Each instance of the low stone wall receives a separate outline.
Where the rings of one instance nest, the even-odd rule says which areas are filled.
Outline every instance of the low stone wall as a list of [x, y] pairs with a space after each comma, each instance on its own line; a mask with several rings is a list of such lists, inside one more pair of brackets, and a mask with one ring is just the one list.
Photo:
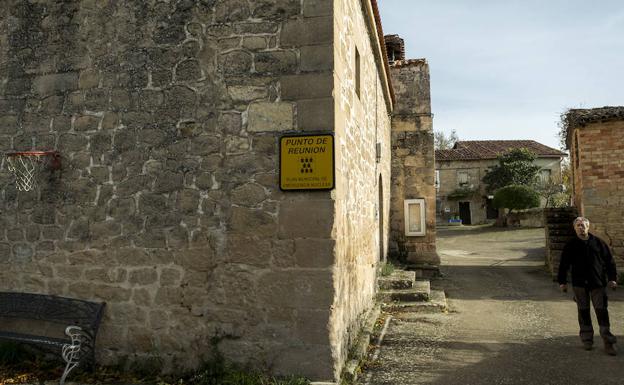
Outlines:
[[543, 219], [545, 228], [546, 248], [546, 254], [545, 263], [551, 273], [551, 276], [555, 279], [558, 271], [561, 253], [565, 244], [575, 236], [572, 224], [572, 222], [578, 215], [577, 207], [567, 207], [565, 208], [547, 208], [543, 209]]
[[514, 212], [507, 214], [506, 221], [508, 226], [527, 227], [542, 227], [545, 225], [545, 221], [543, 219], [543, 208], [535, 208], [531, 209]]

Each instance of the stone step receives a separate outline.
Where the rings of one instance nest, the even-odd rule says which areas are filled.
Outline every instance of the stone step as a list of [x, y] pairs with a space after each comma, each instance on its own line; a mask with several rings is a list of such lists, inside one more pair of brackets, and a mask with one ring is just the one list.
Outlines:
[[416, 275], [414, 271], [399, 270], [395, 270], [391, 275], [387, 276], [383, 276], [378, 279], [379, 286], [380, 290], [407, 289], [413, 288], [413, 284], [416, 278]]
[[427, 279], [422, 281], [413, 281], [413, 287], [408, 289], [403, 289], [383, 290], [378, 293], [378, 301], [385, 303], [394, 302], [398, 301], [402, 302], [425, 301], [429, 301], [430, 287], [430, 283]]
[[431, 279], [439, 276], [440, 274], [439, 265], [417, 264], [412, 264], [407, 266], [406, 265], [406, 269], [410, 271], [414, 271], [416, 274], [416, 279]]
[[388, 312], [427, 312], [431, 313], [448, 311], [446, 296], [442, 290], [431, 290], [430, 299], [427, 301], [395, 302], [382, 304], [382, 310]]

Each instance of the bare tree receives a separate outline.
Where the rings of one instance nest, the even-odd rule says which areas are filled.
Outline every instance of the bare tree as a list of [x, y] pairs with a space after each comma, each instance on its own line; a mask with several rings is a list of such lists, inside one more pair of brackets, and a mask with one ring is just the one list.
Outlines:
[[569, 162], [564, 160], [562, 163], [561, 175], [556, 175], [551, 179], [539, 185], [537, 190], [541, 197], [545, 198], [545, 207], [565, 207], [570, 205], [570, 201], [572, 190], [571, 170]]
[[434, 131], [434, 147], [436, 150], [447, 149], [451, 149], [454, 145], [459, 139], [455, 130], [452, 130], [448, 136], [442, 131]]

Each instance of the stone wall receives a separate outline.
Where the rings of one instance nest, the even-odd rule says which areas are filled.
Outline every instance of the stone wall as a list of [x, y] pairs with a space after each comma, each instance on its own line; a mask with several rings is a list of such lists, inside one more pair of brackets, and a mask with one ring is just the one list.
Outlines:
[[535, 207], [537, 208], [532, 208], [520, 210], [516, 210], [509, 212], [508, 208], [504, 210], [505, 214], [505, 221], [507, 226], [512, 227], [529, 227], [540, 228], [545, 226], [543, 208]]
[[[385, 84], [380, 72], [377, 47], [372, 45], [371, 38], [376, 39], [376, 33], [370, 21], [370, 11], [365, 9], [367, 3], [356, 0], [335, 2], [334, 27], [335, 35], [341, 37], [335, 40], [335, 69], [334, 74], [336, 106], [335, 132], [336, 138], [336, 188], [334, 192], [336, 216], [335, 222], [336, 262], [334, 273], [335, 294], [331, 322], [332, 343], [336, 362], [340, 364], [344, 361], [366, 315], [373, 304], [376, 290], [376, 276], [380, 261], [384, 261], [388, 245], [390, 186], [390, 101]], [[360, 94], [356, 95], [356, 49], [360, 58]], [[376, 143], [380, 144], [380, 158], [376, 156]], [[342, 366], [336, 366], [336, 374], [340, 373]]]
[[590, 231], [604, 240], [611, 246], [619, 268], [624, 268], [624, 229], [621, 224], [624, 213], [624, 169], [621, 160], [624, 155], [624, 140], [621, 134], [624, 127], [624, 121], [619, 120], [602, 123], [592, 123], [580, 128], [573, 128], [570, 146], [571, 162], [573, 168], [574, 186], [574, 201], [581, 215], [587, 217], [591, 222]]
[[[436, 252], [435, 239], [435, 173], [432, 118], [430, 96], [429, 67], [424, 59], [393, 62], [391, 69], [391, 77], [397, 100], [392, 118], [392, 168], [391, 249], [393, 253], [406, 258], [408, 262], [416, 264], [439, 264], [439, 257]], [[425, 223], [426, 231], [424, 236], [405, 236], [404, 199], [425, 198]]]
[[543, 217], [545, 233], [545, 263], [551, 274], [553, 281], [557, 279], [561, 254], [566, 243], [576, 237], [573, 226], [573, 220], [579, 215], [575, 207], [567, 207], [565, 208], [547, 208], [543, 209]]
[[[369, 297], [373, 268], [362, 267], [377, 258], [376, 253], [345, 252], [336, 246], [335, 197], [329, 192], [283, 193], [277, 186], [277, 138], [282, 132], [332, 131], [334, 104], [332, 95], [334, 16], [330, 0], [240, 1], [107, 1], [91, 0], [54, 2], [11, 0], [0, 5], [0, 150], [57, 149], [62, 155], [62, 169], [42, 180], [37, 191], [19, 194], [5, 171], [0, 178], [1, 209], [0, 226], [0, 289], [47, 293], [108, 302], [96, 350], [100, 362], [111, 364], [129, 357], [129, 363], [157, 356], [167, 370], [196, 366], [211, 349], [211, 337], [220, 337], [219, 347], [227, 358], [271, 368], [278, 373], [306, 375], [314, 379], [334, 379], [336, 353], [331, 344], [343, 345], [344, 325], [354, 325], [350, 311], [332, 314], [332, 342], [329, 335], [331, 304], [365, 286], [368, 290], [354, 300], [359, 311]], [[334, 253], [345, 259], [356, 256], [365, 283], [346, 289], [334, 275]], [[358, 178], [368, 172], [372, 154], [363, 152]], [[367, 178], [360, 189], [367, 200], [373, 188]], [[367, 131], [363, 140], [367, 148], [373, 144]], [[341, 263], [338, 271], [352, 265]], [[366, 244], [374, 248], [374, 237]]]

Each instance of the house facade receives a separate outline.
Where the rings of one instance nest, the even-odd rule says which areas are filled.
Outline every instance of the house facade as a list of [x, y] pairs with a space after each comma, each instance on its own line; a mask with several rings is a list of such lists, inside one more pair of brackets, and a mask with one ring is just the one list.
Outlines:
[[624, 230], [621, 219], [624, 214], [624, 194], [622, 187], [624, 180], [624, 166], [621, 161], [624, 154], [624, 106], [587, 109], [572, 109], [563, 115], [567, 148], [570, 152], [573, 181], [573, 202], [580, 215], [587, 217], [591, 223], [591, 232], [599, 236], [610, 245], [620, 269], [624, 268]]
[[483, 141], [458, 141], [452, 149], [435, 150], [436, 198], [436, 216], [439, 223], [446, 223], [450, 218], [459, 217], [463, 224], [481, 224], [494, 221], [498, 218], [498, 210], [492, 206], [493, 194], [486, 192], [486, 185], [481, 181], [489, 168], [498, 164], [498, 155], [512, 149], [525, 148], [535, 153], [537, 157], [534, 163], [540, 167], [539, 176], [542, 183], [561, 180], [561, 162], [565, 153], [531, 140], [487, 140]]
[[[392, 116], [395, 99], [376, 0], [196, 1], [141, 2], [87, 1], [41, 2], [12, 0], [0, 4], [0, 10], [0, 97], [0, 149], [4, 151], [55, 150], [60, 154], [60, 168], [41, 179], [35, 190], [18, 192], [4, 160], [0, 177], [0, 290], [51, 294], [108, 303], [96, 345], [100, 364], [139, 363], [157, 358], [168, 371], [196, 367], [213, 352], [213, 342], [228, 360], [321, 381], [337, 381], [360, 327], [373, 307], [378, 270], [391, 245]], [[324, 165], [323, 188], [319, 188], [314, 155], [289, 160], [285, 155], [311, 153], [315, 149], [301, 146], [289, 152], [282, 147], [284, 137], [315, 140], [331, 137], [332, 159]], [[296, 189], [284, 184], [284, 166], [301, 161], [306, 167], [292, 167], [294, 180], [306, 182]], [[408, 75], [395, 81], [402, 90], [420, 86]], [[425, 153], [433, 174], [432, 149]], [[433, 192], [433, 177], [410, 183], [430, 183]], [[409, 197], [426, 198], [426, 192], [410, 193]], [[412, 247], [412, 258], [419, 258], [419, 249]], [[422, 240], [421, 234], [406, 239]]]

